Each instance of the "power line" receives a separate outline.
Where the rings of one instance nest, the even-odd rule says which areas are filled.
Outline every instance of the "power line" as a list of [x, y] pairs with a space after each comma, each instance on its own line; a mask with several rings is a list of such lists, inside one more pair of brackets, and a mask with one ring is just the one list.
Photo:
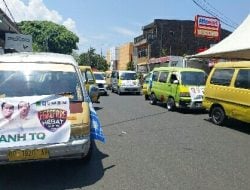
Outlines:
[[7, 9], [9, 13], [11, 18], [14, 22], [15, 24], [15, 20], [13, 16], [6, 3], [5, 0], [2, 1], [4, 2], [6, 9], [7, 7]]
[[213, 6], [208, 2], [206, 0], [202, 0], [217, 12], [223, 16], [225, 20], [229, 21], [230, 23], [236, 26], [238, 26], [238, 24], [228, 17], [226, 16], [220, 11]]
[[[198, 0], [192, 0], [195, 4], [207, 13], [212, 16], [218, 19], [224, 24], [234, 29], [236, 29], [238, 24], [236, 24], [231, 21], [230, 20], [231, 24], [229, 24], [227, 19], [225, 19], [226, 17], [220, 12], [211, 5], [205, 0], [203, 0], [203, 6], [200, 1], [199, 3]], [[215, 11], [211, 10], [211, 9], [212, 7], [214, 10]], [[219, 15], [219, 14], [223, 15], [223, 17]], [[208, 7], [207, 6], [211, 7], [210, 8], [210, 10]]]

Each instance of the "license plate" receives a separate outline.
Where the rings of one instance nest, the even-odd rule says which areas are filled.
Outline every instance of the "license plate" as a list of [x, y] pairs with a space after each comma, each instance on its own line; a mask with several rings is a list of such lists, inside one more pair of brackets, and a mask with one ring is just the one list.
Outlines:
[[28, 160], [36, 160], [49, 158], [49, 151], [46, 149], [31, 149], [33, 150], [28, 149], [26, 150], [17, 150], [9, 151], [8, 153], [8, 157], [9, 161], [13, 161]]

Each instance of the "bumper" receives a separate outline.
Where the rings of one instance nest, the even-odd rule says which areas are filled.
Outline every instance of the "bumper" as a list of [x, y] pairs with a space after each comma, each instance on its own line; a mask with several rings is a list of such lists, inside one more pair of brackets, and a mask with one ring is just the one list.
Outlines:
[[200, 101], [194, 102], [190, 101], [186, 101], [180, 100], [179, 104], [179, 108], [195, 109], [204, 109], [202, 106], [202, 102]]
[[99, 95], [107, 95], [108, 93], [108, 89], [106, 88], [99, 88]]
[[140, 93], [141, 91], [141, 87], [122, 87], [124, 86], [120, 87], [120, 92], [124, 93], [129, 92], [135, 92]]
[[[81, 158], [87, 155], [90, 148], [90, 139], [88, 136], [87, 138], [76, 140], [70, 141], [70, 142], [54, 144], [46, 145], [27, 146], [21, 147], [14, 147], [10, 149], [9, 148], [1, 149], [0, 150], [0, 165], [5, 164], [17, 163], [28, 162], [38, 161], [47, 160], [64, 159]], [[9, 161], [8, 158], [8, 154], [9, 150], [26, 150], [29, 149], [31, 150], [36, 149], [47, 149], [49, 152], [49, 158], [36, 160], [27, 160]]]

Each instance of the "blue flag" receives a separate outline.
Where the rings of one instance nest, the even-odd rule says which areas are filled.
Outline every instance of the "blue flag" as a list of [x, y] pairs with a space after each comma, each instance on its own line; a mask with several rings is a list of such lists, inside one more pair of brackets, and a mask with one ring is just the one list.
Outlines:
[[85, 98], [89, 104], [90, 116], [90, 131], [91, 139], [99, 140], [100, 141], [104, 143], [106, 142], [105, 136], [103, 132], [99, 118], [94, 108], [90, 98], [88, 95], [85, 95]]
[[97, 140], [101, 141], [101, 142], [105, 143], [105, 137], [102, 129], [101, 124], [99, 120], [98, 116], [92, 104], [92, 102], [89, 102], [90, 115], [91, 123], [90, 121], [91, 125], [90, 124], [91, 128], [91, 138]]

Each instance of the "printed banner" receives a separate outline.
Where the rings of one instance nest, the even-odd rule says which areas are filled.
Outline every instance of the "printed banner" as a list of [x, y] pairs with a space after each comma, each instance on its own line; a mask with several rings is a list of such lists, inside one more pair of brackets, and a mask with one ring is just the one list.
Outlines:
[[203, 99], [204, 91], [204, 87], [202, 86], [191, 86], [193, 87], [189, 87], [189, 90], [192, 102], [196, 102], [204, 100]]
[[4, 98], [0, 99], [1, 110], [0, 117], [0, 147], [8, 147], [23, 146], [27, 145], [55, 143], [67, 142], [70, 137], [70, 123], [67, 119], [70, 113], [69, 104], [69, 98], [60, 96], [52, 95], [47, 95], [45, 96], [30, 96], [22, 97]]

